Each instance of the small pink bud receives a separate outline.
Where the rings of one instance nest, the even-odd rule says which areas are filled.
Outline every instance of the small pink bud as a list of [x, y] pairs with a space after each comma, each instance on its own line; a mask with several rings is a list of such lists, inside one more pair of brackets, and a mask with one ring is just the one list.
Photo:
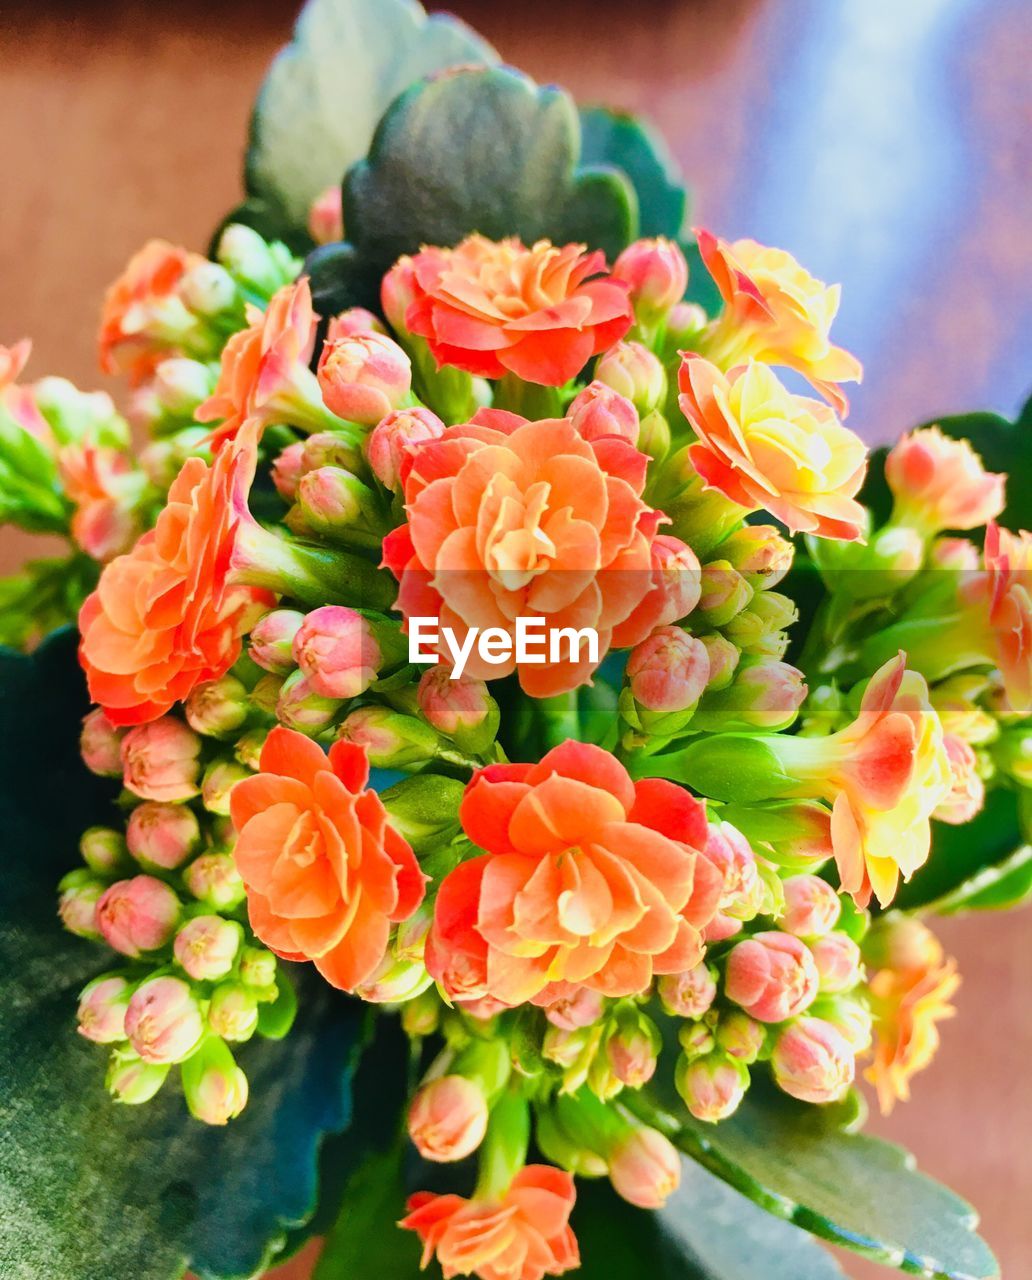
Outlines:
[[330, 319], [327, 331], [327, 340], [334, 340], [373, 332], [383, 334], [387, 332], [380, 318], [374, 313], [363, 307], [356, 306], [347, 309]]
[[720, 633], [714, 632], [698, 638], [706, 649], [709, 661], [709, 673], [708, 688], [716, 690], [724, 688], [730, 684], [740, 659], [740, 652], [737, 646]]
[[437, 1163], [464, 1159], [479, 1147], [486, 1133], [488, 1117], [488, 1106], [483, 1090], [477, 1083], [460, 1075], [444, 1075], [424, 1084], [414, 1096], [408, 1115], [408, 1131], [412, 1141], [423, 1158]]
[[675, 626], [659, 627], [630, 652], [626, 669], [631, 691], [636, 701], [648, 710], [658, 713], [684, 711], [693, 706], [704, 692], [709, 676], [709, 656], [701, 641]]
[[749, 604], [754, 594], [753, 589], [745, 578], [725, 560], [712, 562], [703, 567], [701, 573], [701, 591], [698, 608], [707, 623], [714, 627], [723, 627]]
[[204, 1032], [204, 1024], [200, 1009], [187, 983], [175, 977], [165, 976], [148, 980], [138, 987], [129, 1002], [125, 1018], [125, 1031], [134, 1050], [146, 1063], [174, 1063], [183, 1061], [197, 1046]]
[[189, 1109], [194, 1117], [209, 1125], [223, 1125], [240, 1114], [246, 1105], [248, 1097], [248, 1082], [242, 1070], [237, 1066], [227, 1045], [220, 1038], [209, 1036], [197, 1052], [184, 1063], [182, 1070], [183, 1087]]
[[239, 924], [214, 915], [203, 915], [188, 920], [177, 933], [173, 945], [173, 952], [176, 960], [190, 977], [199, 981], [213, 981], [225, 976], [231, 969], [244, 935]]
[[703, 855], [720, 873], [723, 883], [719, 904], [721, 911], [736, 920], [749, 920], [758, 915], [765, 903], [765, 887], [757, 865], [756, 857], [746, 837], [732, 824], [725, 822], [712, 822], [708, 824], [707, 839], [702, 851]]
[[658, 357], [640, 342], [617, 342], [600, 357], [596, 369], [596, 379], [633, 403], [640, 416], [644, 416], [660, 405], [666, 392], [666, 375]]
[[173, 357], [161, 361], [154, 372], [153, 389], [159, 404], [167, 413], [191, 419], [197, 407], [210, 396], [214, 388], [214, 378], [209, 366], [199, 361], [187, 358]]
[[676, 1087], [690, 1113], [698, 1120], [709, 1123], [715, 1123], [730, 1116], [738, 1107], [749, 1085], [749, 1073], [745, 1064], [717, 1051], [690, 1061], [683, 1057], [678, 1060], [675, 1076]]
[[87, 985], [80, 994], [77, 1014], [79, 1034], [96, 1043], [114, 1043], [124, 1041], [126, 1037], [124, 1022], [131, 992], [129, 984], [124, 978], [117, 976], [102, 976]]
[[245, 896], [245, 888], [231, 855], [214, 853], [200, 855], [186, 869], [183, 876], [186, 887], [194, 897], [217, 910], [228, 910], [242, 902]]
[[977, 546], [968, 539], [956, 537], [938, 537], [932, 543], [928, 553], [928, 562], [929, 568], [955, 571], [965, 573], [972, 573], [980, 569], [981, 559]]
[[843, 1037], [858, 1056], [870, 1048], [873, 1037], [873, 1016], [867, 1005], [859, 1000], [843, 996], [821, 996], [810, 1009], [807, 1016], [817, 1017], [831, 1024]]
[[167, 1077], [170, 1067], [166, 1064], [154, 1064], [145, 1062], [133, 1051], [127, 1047], [116, 1049], [112, 1055], [105, 1081], [106, 1087], [115, 1101], [130, 1105], [141, 1105], [155, 1096]]
[[683, 299], [688, 280], [688, 265], [682, 252], [676, 243], [663, 237], [652, 239], [644, 239], [631, 243], [617, 258], [612, 271], [613, 277], [629, 285], [629, 297], [640, 325], [652, 326], [665, 317], [675, 305]]
[[381, 303], [383, 311], [393, 329], [397, 332], [403, 334], [407, 332], [406, 313], [416, 297], [416, 287], [413, 261], [410, 256], [404, 254], [384, 276], [381, 286]]
[[312, 239], [319, 245], [331, 244], [344, 238], [343, 199], [342, 187], [340, 183], [335, 183], [327, 188], [313, 200], [308, 213], [307, 227]]
[[294, 670], [293, 641], [304, 620], [304, 614], [294, 610], [277, 609], [263, 616], [254, 627], [250, 637], [250, 655], [254, 662], [268, 672], [285, 675]]
[[700, 332], [708, 324], [708, 318], [702, 307], [694, 303], [678, 302], [671, 310], [667, 318], [666, 330], [667, 342], [671, 349], [686, 348], [692, 350], [696, 349]]
[[642, 1209], [660, 1209], [678, 1188], [681, 1176], [681, 1157], [670, 1141], [655, 1129], [642, 1125], [634, 1128], [614, 1146], [609, 1158], [609, 1175], [613, 1188], [624, 1200]]
[[441, 419], [429, 409], [418, 406], [408, 409], [399, 409], [389, 413], [373, 428], [366, 441], [366, 454], [371, 470], [387, 489], [395, 491], [399, 488], [403, 462], [421, 442], [441, 438], [446, 427]]
[[258, 1024], [258, 1003], [253, 993], [240, 983], [230, 982], [221, 984], [213, 991], [208, 1012], [208, 1024], [214, 1032], [225, 1040], [233, 1042], [244, 1042], [254, 1034]]
[[331, 536], [359, 525], [368, 531], [380, 520], [375, 496], [372, 490], [349, 470], [336, 466], [327, 465], [305, 472], [298, 486], [296, 510], [300, 515], [307, 530]]
[[108, 945], [122, 954], [135, 958], [142, 953], [158, 950], [169, 942], [179, 921], [180, 903], [173, 889], [162, 881], [148, 875], [139, 875], [130, 879], [119, 881], [106, 890], [98, 902], [96, 913], [97, 926]]
[[807, 689], [802, 672], [791, 665], [772, 658], [746, 657], [741, 662], [730, 685], [724, 689], [710, 691], [700, 707], [698, 724], [702, 727], [714, 731], [748, 728], [775, 730], [787, 727], [795, 718], [806, 697]]
[[567, 416], [574, 427], [584, 439], [590, 442], [612, 436], [620, 437], [635, 445], [638, 441], [640, 422], [638, 412], [631, 400], [603, 382], [595, 380], [580, 391], [568, 407]]
[[105, 893], [104, 883], [93, 878], [88, 870], [81, 868], [69, 873], [59, 883], [58, 915], [65, 929], [76, 936], [92, 939], [99, 938], [98, 904]]
[[318, 377], [324, 400], [330, 410], [345, 420], [372, 426], [393, 410], [401, 407], [411, 390], [411, 365], [408, 357], [399, 345], [383, 334], [369, 333], [331, 340], [325, 342], [318, 366]]
[[469, 732], [483, 725], [496, 707], [485, 682], [465, 674], [458, 678], [452, 678], [451, 668], [442, 663], [423, 672], [417, 691], [418, 706], [430, 725], [440, 732], [452, 737], [464, 731]]
[[717, 987], [709, 968], [702, 962], [682, 973], [662, 976], [657, 983], [657, 991], [665, 1010], [673, 1016], [694, 1019], [701, 1018], [709, 1009], [717, 995]]
[[84, 832], [80, 839], [80, 851], [84, 861], [90, 870], [101, 876], [113, 875], [124, 869], [128, 864], [126, 840], [121, 833], [111, 828], [91, 827]]
[[201, 798], [205, 809], [214, 814], [228, 816], [230, 812], [230, 798], [233, 789], [238, 782], [253, 775], [250, 770], [238, 761], [234, 759], [213, 761], [206, 770], [202, 781]]
[[586, 987], [580, 986], [572, 989], [570, 993], [557, 998], [546, 1006], [545, 1015], [550, 1024], [564, 1030], [571, 1031], [594, 1024], [601, 1018], [604, 1004], [603, 997], [598, 993]]
[[328, 605], [307, 614], [293, 641], [293, 657], [311, 689], [322, 697], [342, 700], [355, 697], [364, 692], [376, 678], [383, 659], [375, 634], [365, 618], [350, 608]]
[[982, 809], [985, 799], [985, 784], [980, 774], [977, 756], [972, 746], [958, 735], [947, 732], [944, 736], [944, 743], [950, 768], [951, 787], [948, 796], [933, 810], [933, 817], [951, 825], [961, 825], [970, 821]]
[[313, 433], [303, 443], [302, 475], [326, 466], [336, 467], [352, 472], [362, 469], [362, 455], [349, 438], [332, 431]]
[[276, 716], [284, 726], [314, 737], [331, 725], [340, 707], [340, 702], [317, 694], [310, 683], [300, 671], [294, 671], [281, 686], [276, 705]]
[[855, 1070], [855, 1057], [853, 1049], [840, 1032], [829, 1023], [814, 1017], [802, 1017], [784, 1029], [777, 1038], [771, 1060], [775, 1081], [783, 1091], [802, 1101], [819, 1104], [837, 1101], [845, 1096], [854, 1078]]
[[685, 1054], [690, 1059], [707, 1055], [713, 1052], [716, 1042], [711, 1026], [705, 1021], [683, 1022], [678, 1031], [678, 1039]]
[[766, 1035], [764, 1026], [739, 1010], [731, 1010], [721, 1015], [717, 1028], [715, 1038], [720, 1048], [731, 1057], [749, 1065], [756, 1060], [764, 1046]]
[[232, 675], [226, 674], [220, 678], [197, 685], [190, 693], [185, 704], [185, 714], [188, 722], [195, 731], [205, 736], [220, 738], [228, 738], [241, 728], [247, 719], [250, 710], [246, 687]]
[[785, 909], [778, 922], [781, 929], [800, 938], [815, 938], [830, 932], [838, 922], [841, 912], [841, 902], [835, 889], [826, 881], [815, 875], [801, 874], [784, 879]]
[[126, 832], [126, 840], [130, 854], [147, 870], [174, 870], [187, 860], [200, 843], [200, 830], [197, 818], [190, 808], [184, 805], [149, 801], [135, 807], [130, 815]]
[[143, 799], [175, 802], [187, 800], [198, 794], [199, 787], [201, 739], [183, 722], [170, 716], [166, 716], [130, 729], [122, 740], [121, 753], [126, 788]]
[[725, 990], [728, 997], [753, 1017], [763, 1022], [780, 1022], [800, 1014], [812, 1003], [818, 992], [819, 976], [812, 954], [803, 942], [789, 934], [777, 931], [760, 932], [734, 946], [728, 958], [725, 979]]
[[80, 737], [80, 746], [82, 757], [88, 769], [99, 776], [120, 777], [122, 773], [121, 743], [126, 731], [111, 724], [103, 710], [99, 706], [87, 714], [83, 721], [83, 726]]
[[924, 972], [936, 967], [943, 962], [943, 947], [930, 929], [915, 917], [891, 911], [877, 919], [863, 940], [863, 958], [873, 969], [890, 969], [900, 973]]
[[288, 503], [293, 502], [296, 496], [298, 485], [303, 474], [304, 442], [297, 441], [283, 448], [272, 463], [271, 474], [273, 483], [280, 496]]
[[440, 749], [440, 740], [435, 730], [415, 717], [399, 714], [384, 706], [365, 706], [349, 713], [339, 728], [339, 739], [360, 745], [365, 750], [373, 768], [400, 768], [434, 759]]
[[819, 976], [821, 992], [838, 993], [851, 990], [862, 978], [862, 965], [860, 948], [846, 933], [835, 931], [811, 941], [810, 946]]

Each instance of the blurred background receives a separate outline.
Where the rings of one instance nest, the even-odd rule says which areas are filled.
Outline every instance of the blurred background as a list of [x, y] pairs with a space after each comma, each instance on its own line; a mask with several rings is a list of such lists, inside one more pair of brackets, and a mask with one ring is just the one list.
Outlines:
[[[446, 6], [476, 26], [508, 60], [539, 80], [560, 82], [579, 98], [646, 114], [662, 131], [694, 190], [693, 219], [728, 237], [747, 236], [786, 247], [819, 277], [844, 285], [836, 339], [862, 358], [866, 378], [852, 400], [851, 425], [873, 443], [940, 415], [985, 408], [1013, 415], [1032, 389], [1032, 118], [1032, 7], [1024, 0], [453, 0]], [[0, 261], [0, 343], [31, 335], [35, 351], [27, 376], [61, 373], [88, 389], [103, 384], [95, 362], [94, 329], [102, 291], [144, 239], [157, 235], [202, 250], [215, 224], [239, 197], [241, 155], [251, 102], [272, 53], [287, 39], [298, 4], [233, 0], [155, 4], [146, 0], [8, 3], [0, 11]], [[910, 1147], [922, 1167], [979, 1205], [985, 1233], [1010, 1280], [1029, 1274], [1032, 1251], [1032, 1093], [1027, 1074], [1032, 1055], [1032, 915], [1020, 913], [946, 921], [939, 931], [965, 975], [956, 1020], [944, 1027], [944, 1046], [933, 1068], [915, 1080], [914, 1100], [871, 1128]], [[28, 540], [4, 530], [0, 572], [10, 572], [29, 549]], [[844, 1254], [842, 1263], [853, 1280], [875, 1280], [887, 1271]], [[304, 1280], [310, 1252], [275, 1274], [278, 1280]]]

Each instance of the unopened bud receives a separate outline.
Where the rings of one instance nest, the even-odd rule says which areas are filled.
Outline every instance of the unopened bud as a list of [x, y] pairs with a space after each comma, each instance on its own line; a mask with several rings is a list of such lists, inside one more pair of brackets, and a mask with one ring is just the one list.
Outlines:
[[728, 957], [725, 978], [725, 989], [727, 997], [761, 1022], [782, 1022], [801, 1013], [812, 1003], [818, 992], [819, 976], [812, 954], [803, 942], [789, 934], [776, 931], [760, 932], [734, 946]]
[[158, 402], [167, 413], [183, 418], [192, 418], [197, 407], [212, 394], [216, 378], [211, 368], [202, 362], [182, 357], [174, 357], [161, 361], [154, 373], [153, 386]]
[[208, 737], [225, 738], [232, 736], [246, 721], [249, 711], [247, 691], [244, 685], [232, 675], [226, 674], [220, 678], [197, 685], [190, 693], [185, 704], [185, 714], [188, 722], [195, 731]]
[[721, 542], [719, 549], [721, 556], [744, 577], [756, 591], [764, 591], [774, 587], [785, 577], [792, 565], [794, 552], [793, 545], [772, 525], [743, 525]]
[[141, 1105], [155, 1096], [169, 1074], [169, 1065], [144, 1062], [133, 1050], [118, 1048], [112, 1054], [105, 1081], [106, 1088], [116, 1102], [131, 1105]]
[[426, 1083], [416, 1092], [409, 1110], [408, 1127], [410, 1137], [422, 1157], [436, 1163], [463, 1159], [477, 1149], [485, 1136], [488, 1118], [487, 1102], [482, 1089], [477, 1083], [458, 1075], [446, 1075]]
[[86, 829], [80, 839], [80, 851], [84, 861], [89, 869], [99, 875], [106, 876], [116, 874], [128, 866], [126, 839], [116, 830], [99, 826]]
[[722, 1014], [718, 1023], [715, 1034], [716, 1044], [729, 1056], [747, 1065], [756, 1061], [764, 1046], [766, 1038], [766, 1031], [763, 1025], [739, 1010], [731, 1010]]
[[599, 358], [595, 373], [596, 380], [606, 385], [633, 403], [640, 416], [644, 416], [661, 405], [666, 393], [666, 376], [661, 362], [647, 347], [637, 342], [618, 342]]
[[716, 732], [754, 729], [781, 730], [792, 723], [806, 697], [806, 687], [802, 673], [791, 665], [774, 659], [745, 656], [739, 665], [731, 684], [722, 690], [707, 690], [699, 706], [694, 723], [700, 728]]
[[183, 722], [170, 716], [164, 716], [156, 720], [134, 727], [127, 732], [121, 743], [121, 755], [126, 788], [143, 799], [174, 802], [188, 800], [199, 792], [201, 738]]
[[701, 593], [698, 605], [698, 611], [707, 624], [714, 627], [723, 627], [751, 602], [754, 592], [746, 579], [726, 561], [719, 560], [703, 566], [701, 576]]
[[567, 995], [555, 999], [545, 1007], [545, 1017], [555, 1027], [570, 1031], [591, 1025], [599, 1021], [603, 1013], [604, 1001], [600, 994], [584, 986], [579, 986]]
[[295, 610], [276, 609], [261, 618], [251, 632], [249, 653], [253, 661], [260, 667], [273, 674], [288, 675], [294, 668], [293, 641], [304, 620], [305, 615]]
[[841, 903], [837, 892], [828, 882], [815, 875], [802, 874], [784, 879], [785, 910], [778, 923], [781, 929], [800, 938], [816, 938], [828, 933], [836, 926], [841, 913]]
[[384, 313], [393, 329], [400, 334], [407, 334], [406, 312], [415, 299], [416, 291], [413, 260], [409, 255], [404, 255], [397, 260], [384, 277], [381, 286], [381, 303]]
[[199, 981], [212, 981], [223, 977], [230, 971], [243, 938], [243, 931], [239, 924], [214, 915], [193, 917], [184, 924], [175, 937], [173, 951], [176, 960], [190, 977]]
[[265, 948], [248, 946], [243, 948], [240, 956], [239, 971], [240, 980], [249, 986], [257, 988], [268, 988], [276, 982], [277, 963], [276, 956]]
[[706, 649], [709, 662], [709, 678], [706, 686], [713, 691], [725, 688], [730, 684], [740, 659], [740, 649], [720, 633], [714, 632], [698, 638]]
[[595, 380], [579, 392], [567, 408], [567, 416], [580, 435], [589, 442], [613, 436], [625, 439], [633, 445], [638, 442], [640, 424], [638, 412], [631, 400], [603, 382]]
[[79, 1034], [96, 1043], [116, 1043], [126, 1040], [124, 1022], [132, 988], [125, 979], [117, 975], [101, 976], [86, 986], [80, 994], [77, 1015]]
[[115, 950], [130, 957], [157, 950], [166, 945], [174, 933], [180, 917], [180, 902], [173, 889], [162, 881], [148, 875], [140, 875], [117, 882], [103, 893], [96, 905], [96, 923], [105, 941]]
[[183, 1064], [182, 1077], [184, 1092], [191, 1114], [203, 1122], [212, 1125], [223, 1125], [241, 1113], [248, 1099], [248, 1083], [243, 1071], [237, 1066], [231, 1052], [222, 1039], [209, 1035], [198, 1051]]
[[230, 796], [236, 783], [253, 775], [250, 769], [234, 759], [213, 761], [206, 770], [202, 782], [201, 798], [204, 806], [209, 812], [227, 817], [230, 812]]
[[329, 410], [348, 421], [373, 426], [394, 409], [400, 408], [411, 390], [411, 366], [408, 356], [398, 344], [383, 334], [371, 332], [327, 341], [319, 361], [318, 376], [324, 400]]
[[617, 1141], [609, 1156], [609, 1176], [614, 1190], [626, 1201], [642, 1209], [660, 1209], [678, 1188], [681, 1176], [681, 1157], [670, 1141], [655, 1129], [645, 1125], [633, 1127], [627, 1136]]
[[131, 998], [125, 1016], [125, 1030], [133, 1049], [146, 1063], [174, 1063], [183, 1061], [195, 1050], [205, 1030], [200, 1008], [187, 983], [178, 978], [167, 976], [150, 979], [139, 986]]
[[343, 196], [341, 184], [335, 183], [324, 190], [312, 203], [309, 209], [307, 228], [313, 240], [319, 245], [329, 244], [342, 240], [344, 235], [343, 206]]
[[399, 409], [387, 414], [373, 429], [367, 438], [365, 448], [369, 465], [377, 479], [390, 491], [399, 490], [403, 461], [423, 442], [439, 438], [444, 434], [445, 423], [429, 409], [419, 406], [407, 409]]
[[403, 1031], [411, 1038], [425, 1037], [434, 1034], [439, 1027], [442, 1009], [442, 1003], [434, 987], [430, 987], [426, 991], [401, 1005], [400, 1018]]
[[208, 1023], [212, 1030], [226, 1041], [243, 1042], [251, 1038], [258, 1026], [258, 1002], [253, 992], [239, 982], [228, 982], [218, 985], [213, 992], [208, 1011]]
[[121, 743], [126, 731], [111, 724], [102, 708], [96, 707], [84, 717], [80, 740], [80, 750], [86, 767], [93, 773], [101, 776], [122, 777]]
[[425, 671], [419, 682], [417, 697], [419, 709], [433, 728], [453, 739], [463, 751], [478, 754], [485, 750], [495, 738], [500, 721], [500, 711], [485, 682], [465, 674], [457, 679], [452, 678], [451, 668], [442, 663]]
[[349, 437], [330, 431], [311, 434], [303, 443], [302, 465], [301, 470], [302, 475], [326, 466], [337, 467], [349, 472], [356, 472], [362, 468], [362, 454]]
[[809, 1008], [808, 1016], [819, 1018], [835, 1027], [848, 1043], [856, 1055], [866, 1052], [872, 1043], [873, 1035], [873, 1017], [865, 1003], [845, 996], [823, 995]]
[[218, 260], [235, 276], [261, 294], [270, 298], [279, 288], [296, 280], [300, 265], [281, 242], [268, 242], [253, 229], [242, 224], [233, 223], [223, 232], [217, 250]]
[[196, 314], [206, 317], [231, 309], [237, 300], [237, 287], [231, 275], [218, 263], [205, 261], [190, 269], [182, 279], [178, 289], [179, 296], [187, 308]]
[[286, 502], [291, 503], [295, 500], [300, 480], [304, 472], [303, 462], [304, 452], [304, 443], [299, 441], [291, 444], [282, 449], [272, 463], [271, 476], [277, 492]]
[[339, 739], [362, 746], [374, 768], [400, 768], [435, 758], [440, 748], [440, 741], [436, 732], [417, 718], [396, 713], [383, 706], [369, 706], [350, 712], [339, 728]]
[[775, 1081], [783, 1091], [804, 1102], [823, 1104], [841, 1100], [848, 1091], [855, 1075], [855, 1057], [852, 1047], [834, 1026], [816, 1017], [802, 1017], [782, 1030], [775, 1042], [771, 1060]]
[[703, 1021], [683, 1023], [678, 1030], [678, 1039], [686, 1057], [690, 1059], [710, 1054], [714, 1050], [716, 1043], [712, 1028], [707, 1022]]
[[281, 686], [276, 705], [276, 716], [285, 726], [311, 736], [316, 736], [332, 724], [340, 708], [340, 701], [318, 695], [300, 671], [294, 671]]
[[297, 495], [298, 508], [307, 527], [316, 532], [330, 537], [351, 530], [368, 531], [378, 528], [381, 517], [375, 494], [370, 488], [349, 471], [335, 466], [324, 466], [303, 474], [298, 486]]
[[370, 977], [355, 987], [355, 995], [371, 1004], [401, 1004], [418, 996], [432, 985], [433, 981], [422, 961], [399, 957], [388, 952]]
[[717, 1051], [689, 1061], [686, 1057], [679, 1058], [675, 1072], [676, 1088], [692, 1116], [703, 1122], [714, 1123], [731, 1115], [738, 1107], [749, 1085], [750, 1079], [746, 1064]]
[[891, 911], [877, 919], [863, 940], [863, 958], [872, 969], [890, 969], [900, 973], [924, 971], [934, 968], [943, 961], [943, 947], [930, 929], [915, 917]]
[[655, 1072], [661, 1045], [661, 1039], [655, 1024], [634, 1005], [629, 1003], [620, 1006], [616, 1015], [616, 1022], [606, 1041], [606, 1051], [611, 1069], [620, 1083], [637, 1090], [650, 1080]]
[[684, 712], [693, 708], [705, 690], [709, 676], [709, 657], [705, 646], [695, 637], [689, 635], [678, 627], [669, 626], [658, 628], [630, 652], [626, 668], [630, 689], [635, 701], [647, 711], [658, 713]]
[[651, 328], [661, 321], [684, 296], [688, 279], [688, 266], [683, 253], [676, 243], [663, 237], [652, 239], [644, 239], [631, 243], [617, 258], [612, 273], [614, 277], [627, 283], [637, 322], [645, 328]]
[[669, 453], [672, 443], [672, 432], [667, 418], [658, 409], [650, 412], [642, 418], [638, 437], [637, 448], [655, 461], [662, 462]]
[[717, 989], [712, 973], [706, 965], [700, 962], [693, 968], [682, 973], [662, 976], [657, 983], [657, 992], [665, 1010], [673, 1016], [694, 1019], [700, 1018], [708, 1011], [716, 997]]
[[130, 815], [126, 832], [126, 842], [133, 857], [145, 870], [172, 870], [183, 864], [200, 844], [200, 828], [195, 814], [185, 805], [149, 801], [136, 806]]
[[194, 897], [217, 910], [229, 910], [242, 902], [245, 896], [245, 887], [230, 854], [208, 853], [197, 857], [186, 869], [183, 876], [186, 887]]
[[798, 619], [797, 605], [788, 597], [778, 592], [767, 590], [756, 593], [746, 608], [741, 611], [725, 625], [725, 635], [746, 653], [779, 657], [786, 649], [786, 640], [782, 633]]
[[379, 642], [380, 634], [387, 640], [391, 629], [397, 638], [393, 657], [401, 657], [403, 642], [395, 625], [387, 624], [375, 629], [368, 619], [350, 608], [328, 605], [308, 613], [292, 642], [294, 658], [311, 689], [322, 697], [341, 700], [357, 697], [375, 681], [387, 658]]
[[665, 350], [674, 353], [681, 349], [697, 350], [699, 336], [708, 323], [708, 318], [703, 308], [696, 303], [679, 302], [672, 309], [667, 317]]
[[974, 572], [980, 568], [981, 559], [978, 549], [969, 539], [957, 537], [937, 537], [928, 549], [928, 568], [965, 573]]
[[88, 870], [80, 868], [67, 874], [59, 883], [58, 914], [65, 929], [79, 937], [95, 939], [100, 936], [97, 909], [105, 890], [103, 882], [96, 880]]
[[862, 965], [860, 949], [855, 941], [842, 931], [835, 931], [813, 940], [810, 946], [819, 975], [820, 991], [834, 994], [851, 990], [862, 978]]

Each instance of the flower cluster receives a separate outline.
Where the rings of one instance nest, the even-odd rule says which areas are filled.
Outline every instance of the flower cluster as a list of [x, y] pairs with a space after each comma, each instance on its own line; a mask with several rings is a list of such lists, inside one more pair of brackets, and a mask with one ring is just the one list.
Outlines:
[[[284, 247], [230, 225], [212, 263], [160, 243], [146, 246], [108, 293], [100, 337], [102, 365], [130, 376], [136, 417], [152, 437], [137, 467], [111, 403], [44, 383], [18, 386], [25, 348], [3, 353], [0, 409], [54, 470], [52, 521], [103, 565], [80, 610], [81, 658], [95, 703], [81, 737], [87, 766], [122, 783], [126, 830], [94, 828], [83, 836], [84, 864], [60, 884], [60, 914], [68, 930], [106, 943], [121, 959], [81, 993], [80, 1033], [114, 1048], [108, 1086], [122, 1102], [145, 1102], [177, 1063], [193, 1115], [222, 1124], [245, 1106], [248, 1088], [228, 1045], [288, 1030], [294, 1001], [290, 965], [397, 1016], [431, 1063], [408, 1108], [409, 1136], [425, 1161], [479, 1160], [473, 1195], [416, 1193], [402, 1221], [449, 1275], [540, 1280], [575, 1268], [574, 1175], [605, 1176], [632, 1205], [660, 1207], [678, 1186], [681, 1161], [659, 1114], [643, 1103], [656, 1070], [670, 1071], [687, 1113], [714, 1124], [734, 1113], [758, 1073], [808, 1105], [842, 1101], [862, 1068], [887, 1110], [931, 1058], [958, 976], [926, 925], [888, 907], [931, 855], [933, 822], [968, 822], [993, 786], [1032, 786], [1032, 536], [998, 527], [1005, 487], [968, 446], [931, 427], [903, 439], [885, 467], [895, 506], [879, 528], [861, 501], [867, 449], [843, 421], [860, 364], [829, 337], [840, 298], [782, 251], [697, 233], [702, 259], [723, 301], [713, 317], [685, 299], [688, 263], [672, 241], [639, 240], [611, 265], [584, 246], [471, 238], [402, 257], [382, 278], [379, 314], [356, 307], [319, 322], [308, 281]], [[448, 646], [423, 671], [410, 659], [407, 632], [415, 619], [434, 619], [463, 648], [476, 632], [511, 639], [524, 618], [554, 633], [593, 631], [600, 650], [543, 665], [470, 656], [457, 679]], [[793, 562], [801, 547], [821, 576], [825, 599], [800, 644]], [[320, 202], [312, 229], [339, 221], [339, 204]], [[815, 395], [790, 391], [779, 369], [803, 375]], [[983, 550], [956, 535], [988, 524]], [[527, 1163], [531, 1133], [548, 1165]]]

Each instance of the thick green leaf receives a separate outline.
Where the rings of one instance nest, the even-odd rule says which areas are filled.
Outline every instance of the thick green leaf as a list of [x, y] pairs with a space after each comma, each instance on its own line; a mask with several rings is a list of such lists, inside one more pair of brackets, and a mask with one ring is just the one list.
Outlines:
[[694, 1121], [671, 1093], [669, 1113], [649, 1116], [689, 1155], [771, 1213], [824, 1238], [912, 1274], [943, 1280], [988, 1280], [1000, 1273], [987, 1244], [975, 1233], [977, 1214], [968, 1204], [945, 1187], [915, 1170], [913, 1158], [898, 1146], [842, 1128], [840, 1114], [792, 1100], [756, 1076], [742, 1106], [732, 1117], [713, 1126]]
[[676, 240], [682, 235], [687, 215], [688, 198], [679, 169], [661, 137], [637, 117], [602, 107], [585, 107], [580, 110], [582, 141], [581, 163], [596, 166], [608, 166], [621, 170], [629, 179], [637, 196], [639, 215], [638, 235], [647, 237], [664, 236]]
[[636, 201], [629, 181], [614, 170], [580, 168], [580, 130], [576, 107], [565, 91], [541, 86], [509, 68], [463, 69], [412, 86], [393, 103], [377, 128], [368, 157], [349, 171], [344, 187], [348, 237], [370, 267], [383, 271], [399, 256], [428, 243], [452, 245], [474, 230], [494, 239], [516, 234], [528, 244], [544, 236], [557, 242], [583, 241], [614, 256], [632, 239], [637, 226]]
[[306, 224], [310, 203], [327, 188], [341, 181], [347, 168], [365, 156], [380, 116], [395, 97], [420, 77], [457, 65], [493, 63], [498, 57], [487, 43], [462, 23], [446, 15], [427, 16], [416, 0], [308, 0], [297, 22], [292, 42], [278, 54], [263, 84], [252, 116], [245, 172], [247, 199], [240, 212], [243, 220], [265, 234], [278, 236], [294, 246], [307, 242]]
[[170, 1086], [143, 1108], [116, 1107], [103, 1091], [104, 1052], [75, 1034], [74, 1011], [78, 989], [110, 963], [110, 953], [64, 933], [56, 920], [54, 886], [59, 875], [75, 862], [78, 835], [85, 826], [109, 818], [110, 786], [85, 773], [77, 753], [78, 721], [87, 705], [75, 654], [76, 635], [70, 629], [47, 640], [32, 657], [0, 651], [0, 814], [6, 850], [0, 895], [0, 968], [6, 979], [0, 1015], [0, 1130], [0, 1274], [7, 1280], [172, 1280], [190, 1263], [202, 1277], [250, 1277], [276, 1254], [289, 1227], [306, 1219], [315, 1207], [317, 1154], [324, 1133], [345, 1129], [350, 1112], [349, 1079], [365, 1024], [361, 1007], [300, 970], [291, 973], [302, 995], [292, 1034], [280, 1043], [254, 1039], [238, 1055], [251, 1083], [251, 1102], [242, 1116], [224, 1129], [209, 1129], [190, 1118], [180, 1095]]

